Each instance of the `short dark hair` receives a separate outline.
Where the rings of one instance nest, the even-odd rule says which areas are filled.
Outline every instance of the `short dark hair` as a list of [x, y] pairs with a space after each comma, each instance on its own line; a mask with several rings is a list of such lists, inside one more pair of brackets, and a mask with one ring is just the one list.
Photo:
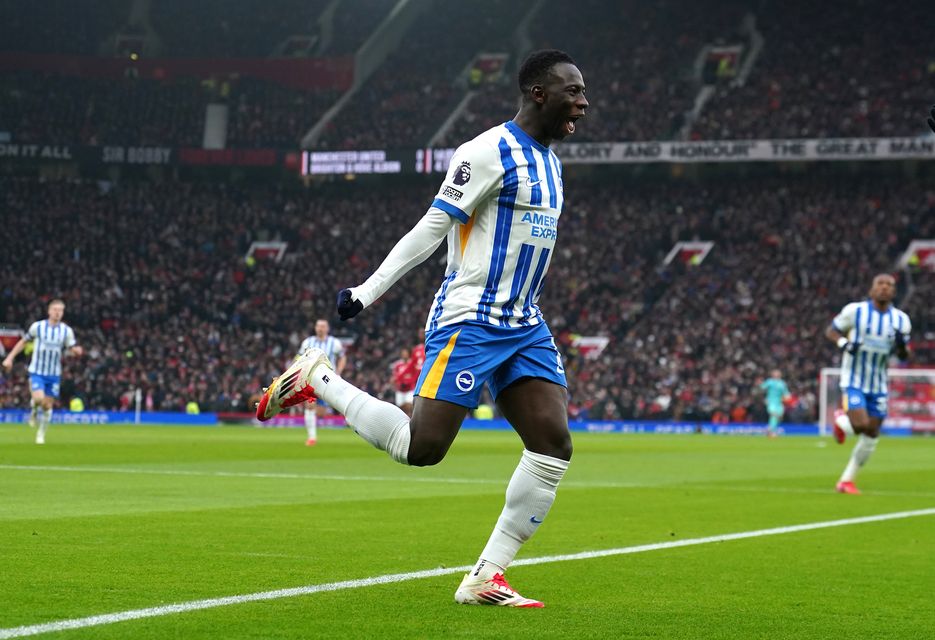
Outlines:
[[534, 85], [544, 83], [551, 69], [556, 65], [562, 63], [576, 64], [570, 55], [561, 50], [553, 49], [545, 49], [532, 52], [523, 60], [518, 73], [518, 83], [521, 93], [526, 94]]

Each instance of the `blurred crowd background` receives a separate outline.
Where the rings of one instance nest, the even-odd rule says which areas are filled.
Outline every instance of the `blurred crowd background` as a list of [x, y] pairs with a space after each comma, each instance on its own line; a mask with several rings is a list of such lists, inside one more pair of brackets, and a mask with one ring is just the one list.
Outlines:
[[[105, 0], [100, 2], [0, 0], [0, 144], [201, 147], [218, 126], [222, 149], [383, 149], [455, 146], [516, 113], [515, 65], [528, 50], [555, 46], [573, 54], [585, 76], [591, 108], [574, 142], [929, 136], [924, 117], [935, 96], [935, 49], [927, 5], [920, 2], [636, 1], [479, 0], [475, 2], [371, 0], [203, 0]], [[440, 176], [300, 181], [291, 168], [265, 172], [236, 167], [187, 172], [175, 167], [127, 168], [24, 164], [0, 157], [0, 324], [24, 328], [44, 315], [47, 300], [60, 296], [87, 356], [67, 361], [62, 397], [81, 396], [90, 409], [127, 409], [139, 387], [147, 409], [180, 410], [193, 399], [205, 410], [244, 412], [322, 316], [350, 345], [347, 378], [376, 395], [392, 399], [390, 368], [401, 348], [415, 345], [445, 265], [440, 250], [352, 323], [338, 323], [332, 312], [336, 290], [362, 282], [432, 201]], [[565, 167], [566, 199], [556, 251], [540, 305], [567, 359], [572, 418], [752, 421], [765, 416], [757, 382], [779, 367], [793, 393], [787, 418], [809, 422], [817, 416], [817, 372], [837, 360], [822, 331], [844, 303], [864, 297], [875, 272], [892, 271], [911, 240], [935, 237], [935, 183], [925, 162], [743, 168]], [[935, 338], [935, 277], [922, 269], [897, 273], [923, 354]], [[25, 357], [9, 376], [0, 372], [0, 407], [24, 406], [28, 399]], [[701, 265], [664, 260], [676, 241], [712, 241], [715, 247]], [[287, 241], [283, 260], [245, 259], [252, 242]], [[595, 358], [576, 347], [578, 336], [606, 336], [608, 346]], [[333, 75], [290, 73], [311, 60]]]

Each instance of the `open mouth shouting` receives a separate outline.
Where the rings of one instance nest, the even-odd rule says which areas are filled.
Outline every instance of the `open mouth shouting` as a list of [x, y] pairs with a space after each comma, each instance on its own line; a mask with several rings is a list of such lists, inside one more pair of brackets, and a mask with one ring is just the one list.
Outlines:
[[576, 122], [585, 115], [583, 114], [568, 116], [562, 123], [561, 128], [562, 138], [572, 135], [576, 129]]

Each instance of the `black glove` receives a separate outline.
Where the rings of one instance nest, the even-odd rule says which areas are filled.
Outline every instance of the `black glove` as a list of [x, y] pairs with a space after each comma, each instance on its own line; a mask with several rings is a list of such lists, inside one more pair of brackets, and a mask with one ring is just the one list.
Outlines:
[[928, 124], [933, 131], [934, 133], [935, 131], [935, 105], [933, 105], [931, 109], [931, 115], [932, 116], [927, 119]]
[[340, 290], [337, 296], [337, 309], [340, 320], [345, 321], [354, 317], [363, 310], [363, 304], [358, 300], [353, 300], [351, 290], [347, 288]]
[[897, 351], [902, 351], [906, 349], [907, 344], [905, 335], [901, 331], [897, 330], [894, 337], [894, 343]]

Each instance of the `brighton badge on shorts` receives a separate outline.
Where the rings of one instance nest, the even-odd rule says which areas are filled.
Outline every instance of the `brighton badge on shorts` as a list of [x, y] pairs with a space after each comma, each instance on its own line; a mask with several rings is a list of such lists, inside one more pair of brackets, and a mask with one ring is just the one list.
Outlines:
[[464, 392], [469, 392], [474, 388], [475, 382], [475, 378], [472, 372], [468, 370], [465, 370], [458, 373], [455, 380], [457, 388]]

